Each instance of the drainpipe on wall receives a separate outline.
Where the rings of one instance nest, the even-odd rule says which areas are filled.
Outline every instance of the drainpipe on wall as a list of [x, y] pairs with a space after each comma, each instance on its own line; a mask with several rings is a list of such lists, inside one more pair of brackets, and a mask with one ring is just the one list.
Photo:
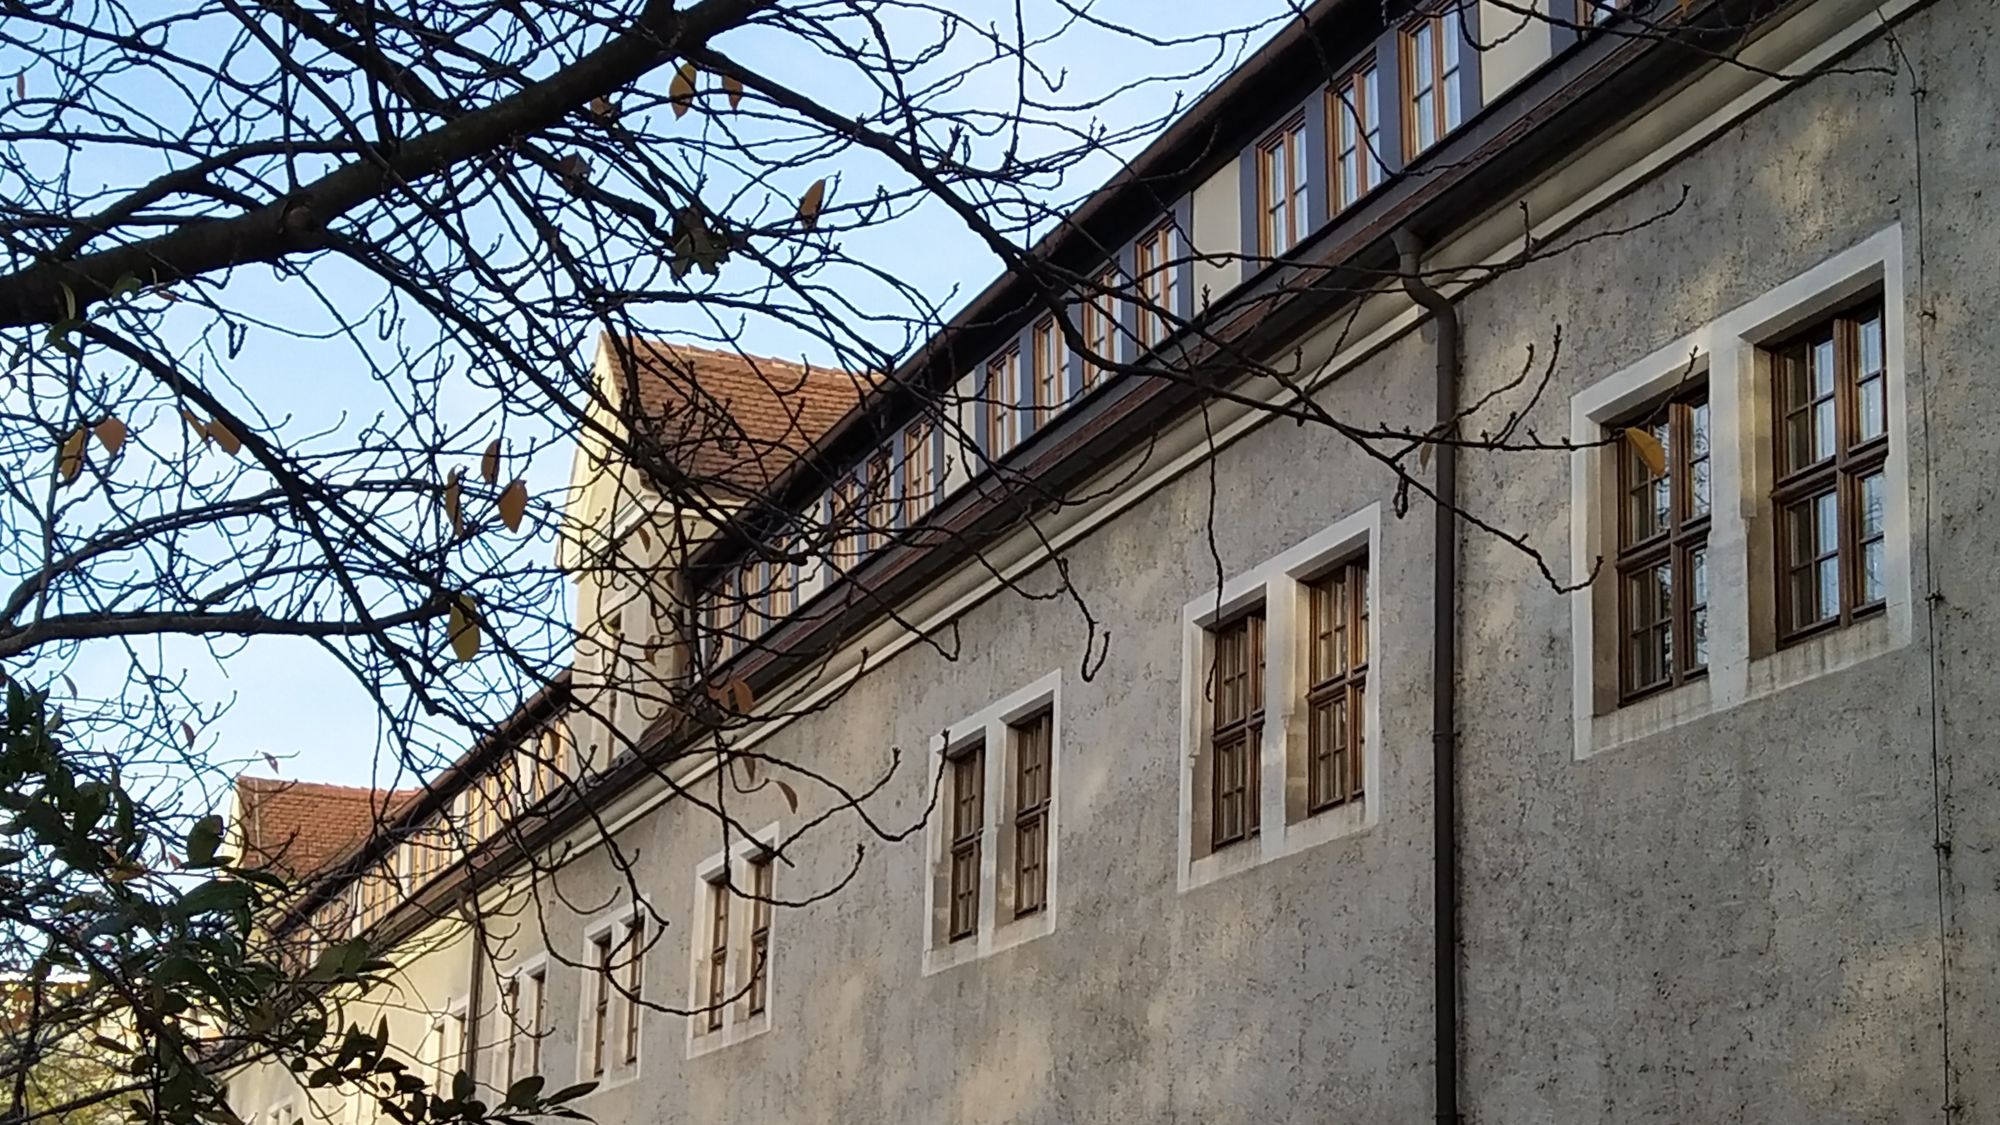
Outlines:
[[480, 1010], [483, 1000], [483, 975], [479, 969], [486, 947], [487, 934], [482, 910], [477, 900], [478, 888], [476, 884], [467, 891], [463, 905], [470, 915], [473, 941], [469, 959], [465, 1040], [460, 1046], [463, 1058], [463, 1068], [476, 1082], [478, 1053], [480, 1041]]
[[1431, 315], [1436, 329], [1436, 435], [1443, 440], [1435, 447], [1435, 557], [1433, 667], [1434, 890], [1434, 1028], [1436, 1121], [1441, 1125], [1459, 1125], [1459, 1029], [1458, 840], [1456, 802], [1456, 677], [1457, 579], [1456, 444], [1460, 373], [1459, 324], [1454, 305], [1426, 282], [1420, 271], [1422, 242], [1405, 228], [1393, 234], [1405, 291]]

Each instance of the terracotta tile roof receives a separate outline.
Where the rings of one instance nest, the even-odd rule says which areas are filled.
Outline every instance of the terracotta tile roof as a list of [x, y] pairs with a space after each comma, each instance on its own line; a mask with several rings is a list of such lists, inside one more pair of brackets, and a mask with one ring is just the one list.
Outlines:
[[417, 790], [392, 791], [246, 776], [238, 776], [236, 786], [246, 858], [275, 872], [293, 878], [315, 874], [348, 853], [421, 791]]
[[660, 443], [664, 455], [701, 485], [716, 487], [722, 500], [760, 494], [856, 405], [869, 384], [867, 377], [770, 358], [660, 341], [606, 339], [615, 360], [629, 360], [620, 400], [630, 405], [628, 422]]

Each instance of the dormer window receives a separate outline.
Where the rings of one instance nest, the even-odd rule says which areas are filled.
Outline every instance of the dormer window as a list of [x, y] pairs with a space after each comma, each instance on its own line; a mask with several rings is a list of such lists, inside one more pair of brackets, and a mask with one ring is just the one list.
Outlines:
[[1308, 175], [1303, 115], [1296, 115], [1276, 130], [1259, 145], [1257, 155], [1260, 240], [1260, 253], [1267, 258], [1282, 255], [1302, 240], [1306, 231]]
[[1352, 73], [1331, 92], [1330, 118], [1333, 143], [1334, 198], [1338, 208], [1348, 208], [1381, 183], [1384, 174], [1381, 163], [1381, 114], [1377, 68], [1372, 63]]
[[1454, 0], [1405, 26], [1402, 38], [1405, 98], [1403, 112], [1407, 154], [1414, 156], [1430, 148], [1463, 121], [1463, 107], [1459, 89], [1461, 47], [1465, 39], [1462, 11]]

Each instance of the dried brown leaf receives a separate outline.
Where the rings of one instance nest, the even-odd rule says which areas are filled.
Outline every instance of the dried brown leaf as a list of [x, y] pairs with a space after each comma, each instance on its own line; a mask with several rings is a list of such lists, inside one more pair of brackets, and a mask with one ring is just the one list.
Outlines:
[[795, 790], [783, 780], [774, 779], [785, 799], [791, 812], [796, 813], [799, 806], [799, 799]]
[[128, 428], [124, 422], [114, 416], [109, 416], [98, 423], [94, 429], [95, 435], [108, 454], [114, 456], [118, 454], [128, 435]]
[[722, 80], [722, 86], [728, 97], [728, 101], [731, 109], [737, 109], [740, 105], [744, 92], [743, 84], [732, 76], [725, 76]]
[[817, 180], [809, 187], [801, 198], [798, 205], [798, 218], [809, 231], [815, 226], [823, 204], [826, 187], [826, 180], [822, 178]]
[[480, 624], [476, 608], [469, 595], [461, 594], [454, 599], [449, 611], [448, 634], [453, 652], [459, 661], [466, 662], [475, 658], [481, 647]]
[[481, 478], [489, 485], [497, 483], [499, 473], [501, 456], [501, 439], [495, 438], [488, 444], [482, 456], [481, 467]]
[[502, 491], [497, 502], [499, 513], [504, 524], [512, 532], [520, 529], [528, 502], [528, 492], [524, 480], [517, 478]]
[[455, 469], [449, 474], [443, 490], [443, 502], [446, 514], [454, 535], [462, 538], [466, 532], [462, 508], [461, 473]]
[[755, 697], [747, 682], [741, 678], [736, 678], [729, 683], [728, 690], [731, 707], [738, 713], [748, 715], [755, 707]]
[[209, 421], [206, 425], [206, 432], [224, 452], [233, 457], [237, 455], [241, 448], [241, 441], [220, 418]]
[[616, 119], [619, 112], [615, 103], [608, 96], [599, 96], [591, 101], [589, 108], [592, 115], [603, 122], [610, 122]]
[[695, 83], [698, 73], [693, 63], [683, 63], [670, 83], [669, 95], [675, 118], [683, 117], [691, 107], [695, 94]]
[[71, 482], [79, 475], [84, 463], [84, 457], [88, 433], [87, 429], [79, 428], [66, 437], [60, 446], [57, 469], [59, 478], [65, 484]]

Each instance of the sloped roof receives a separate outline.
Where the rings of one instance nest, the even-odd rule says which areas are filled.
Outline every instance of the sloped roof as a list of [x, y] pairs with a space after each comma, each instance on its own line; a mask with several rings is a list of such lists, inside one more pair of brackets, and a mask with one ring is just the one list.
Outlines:
[[385, 790], [244, 776], [237, 777], [236, 787], [246, 861], [259, 864], [272, 871], [295, 879], [316, 874], [347, 854], [420, 792], [416, 790]]
[[606, 339], [615, 361], [628, 361], [619, 392], [631, 424], [659, 445], [661, 454], [701, 485], [714, 485], [749, 496], [760, 495], [858, 403], [871, 380], [837, 369], [819, 368], [784, 360], [664, 341]]

